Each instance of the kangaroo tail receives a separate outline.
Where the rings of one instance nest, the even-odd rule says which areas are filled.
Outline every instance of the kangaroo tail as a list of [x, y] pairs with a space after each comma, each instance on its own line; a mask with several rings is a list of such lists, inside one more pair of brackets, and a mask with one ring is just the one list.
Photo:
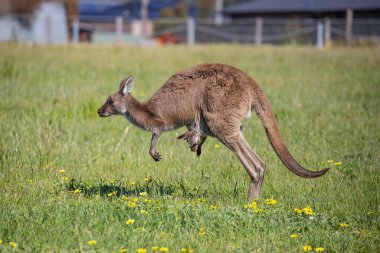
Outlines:
[[297, 175], [304, 178], [314, 178], [319, 177], [325, 174], [329, 169], [329, 168], [324, 169], [320, 171], [310, 171], [304, 168], [296, 161], [288, 150], [284, 142], [281, 137], [273, 112], [266, 97], [261, 89], [257, 86], [255, 90], [255, 96], [252, 103], [252, 107], [261, 121], [264, 127], [269, 140], [273, 148], [277, 155], [285, 166], [292, 172]]

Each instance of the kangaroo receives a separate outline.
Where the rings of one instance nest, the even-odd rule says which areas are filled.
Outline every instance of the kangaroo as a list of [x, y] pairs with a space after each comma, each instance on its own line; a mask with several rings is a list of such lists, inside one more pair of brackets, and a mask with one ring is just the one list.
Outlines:
[[288, 150], [281, 136], [271, 107], [266, 97], [256, 81], [240, 70], [234, 67], [222, 64], [201, 64], [179, 72], [170, 77], [160, 89], [154, 93], [152, 97], [145, 102], [138, 102], [130, 93], [134, 85], [134, 77], [129, 77], [122, 80], [116, 93], [110, 95], [105, 103], [98, 111], [99, 117], [107, 117], [113, 115], [123, 115], [133, 124], [142, 129], [152, 132], [151, 142], [149, 152], [152, 158], [156, 161], [161, 160], [161, 154], [154, 148], [162, 132], [172, 130], [186, 125], [189, 131], [177, 138], [187, 140], [191, 150], [200, 155], [202, 145], [208, 136], [215, 137], [236, 155], [251, 178], [248, 193], [248, 200], [255, 199], [259, 197], [264, 177], [265, 164], [247, 142], [242, 133], [242, 120], [250, 116], [253, 109], [261, 121], [271, 145], [281, 161], [290, 171], [303, 178], [315, 178], [324, 175], [330, 168], [319, 171], [310, 171], [305, 169], [296, 161]]

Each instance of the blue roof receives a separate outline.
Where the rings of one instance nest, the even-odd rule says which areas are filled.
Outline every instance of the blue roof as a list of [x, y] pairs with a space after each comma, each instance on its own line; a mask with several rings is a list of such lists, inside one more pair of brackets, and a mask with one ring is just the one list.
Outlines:
[[[141, 0], [132, 0], [128, 1], [116, 0], [109, 0], [105, 1], [95, 0], [79, 0], [78, 5], [79, 13], [81, 20], [90, 21], [101, 21], [114, 20], [118, 16], [122, 16], [127, 19], [140, 19]], [[161, 9], [168, 7], [175, 7], [181, 0], [150, 0], [148, 7], [148, 14], [150, 19], [158, 19]], [[194, 13], [194, 9], [190, 6], [190, 12]]]

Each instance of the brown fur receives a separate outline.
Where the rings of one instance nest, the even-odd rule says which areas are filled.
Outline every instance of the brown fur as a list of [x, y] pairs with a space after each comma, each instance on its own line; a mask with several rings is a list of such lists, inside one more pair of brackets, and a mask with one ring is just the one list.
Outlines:
[[197, 155], [201, 155], [201, 147], [207, 136], [215, 137], [220, 141], [237, 156], [250, 176], [251, 181], [248, 194], [249, 199], [259, 198], [259, 196], [264, 176], [265, 164], [247, 143], [241, 131], [242, 120], [254, 110], [260, 119], [265, 129], [270, 142], [278, 156], [287, 168], [297, 175], [307, 178], [313, 178], [321, 176], [326, 173], [328, 169], [314, 172], [306, 170], [296, 162], [286, 147], [280, 135], [274, 115], [268, 101], [263, 92], [254, 80], [242, 71], [230, 66], [221, 64], [202, 64], [182, 71], [169, 78], [166, 82], [148, 101], [141, 103], [132, 97], [129, 93], [133, 85], [133, 77], [125, 78], [120, 84], [119, 91], [109, 97], [107, 101], [98, 111], [99, 115], [103, 117], [119, 114], [123, 115], [133, 124], [141, 128], [153, 132], [152, 139], [149, 153], [155, 161], [160, 161], [161, 157], [154, 147], [162, 132], [185, 126], [190, 130], [177, 138], [187, 140], [192, 151], [197, 151]]

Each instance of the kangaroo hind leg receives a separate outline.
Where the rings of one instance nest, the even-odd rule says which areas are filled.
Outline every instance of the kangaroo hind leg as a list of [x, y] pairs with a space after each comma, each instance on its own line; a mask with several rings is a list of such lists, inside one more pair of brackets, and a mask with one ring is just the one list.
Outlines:
[[249, 146], [246, 142], [244, 137], [240, 131], [236, 131], [240, 133], [232, 137], [226, 138], [225, 136], [222, 138], [217, 138], [236, 155], [249, 175], [251, 180], [248, 193], [248, 199], [251, 200], [259, 198], [263, 179], [264, 172], [264, 168], [263, 163], [259, 157], [256, 154]]

